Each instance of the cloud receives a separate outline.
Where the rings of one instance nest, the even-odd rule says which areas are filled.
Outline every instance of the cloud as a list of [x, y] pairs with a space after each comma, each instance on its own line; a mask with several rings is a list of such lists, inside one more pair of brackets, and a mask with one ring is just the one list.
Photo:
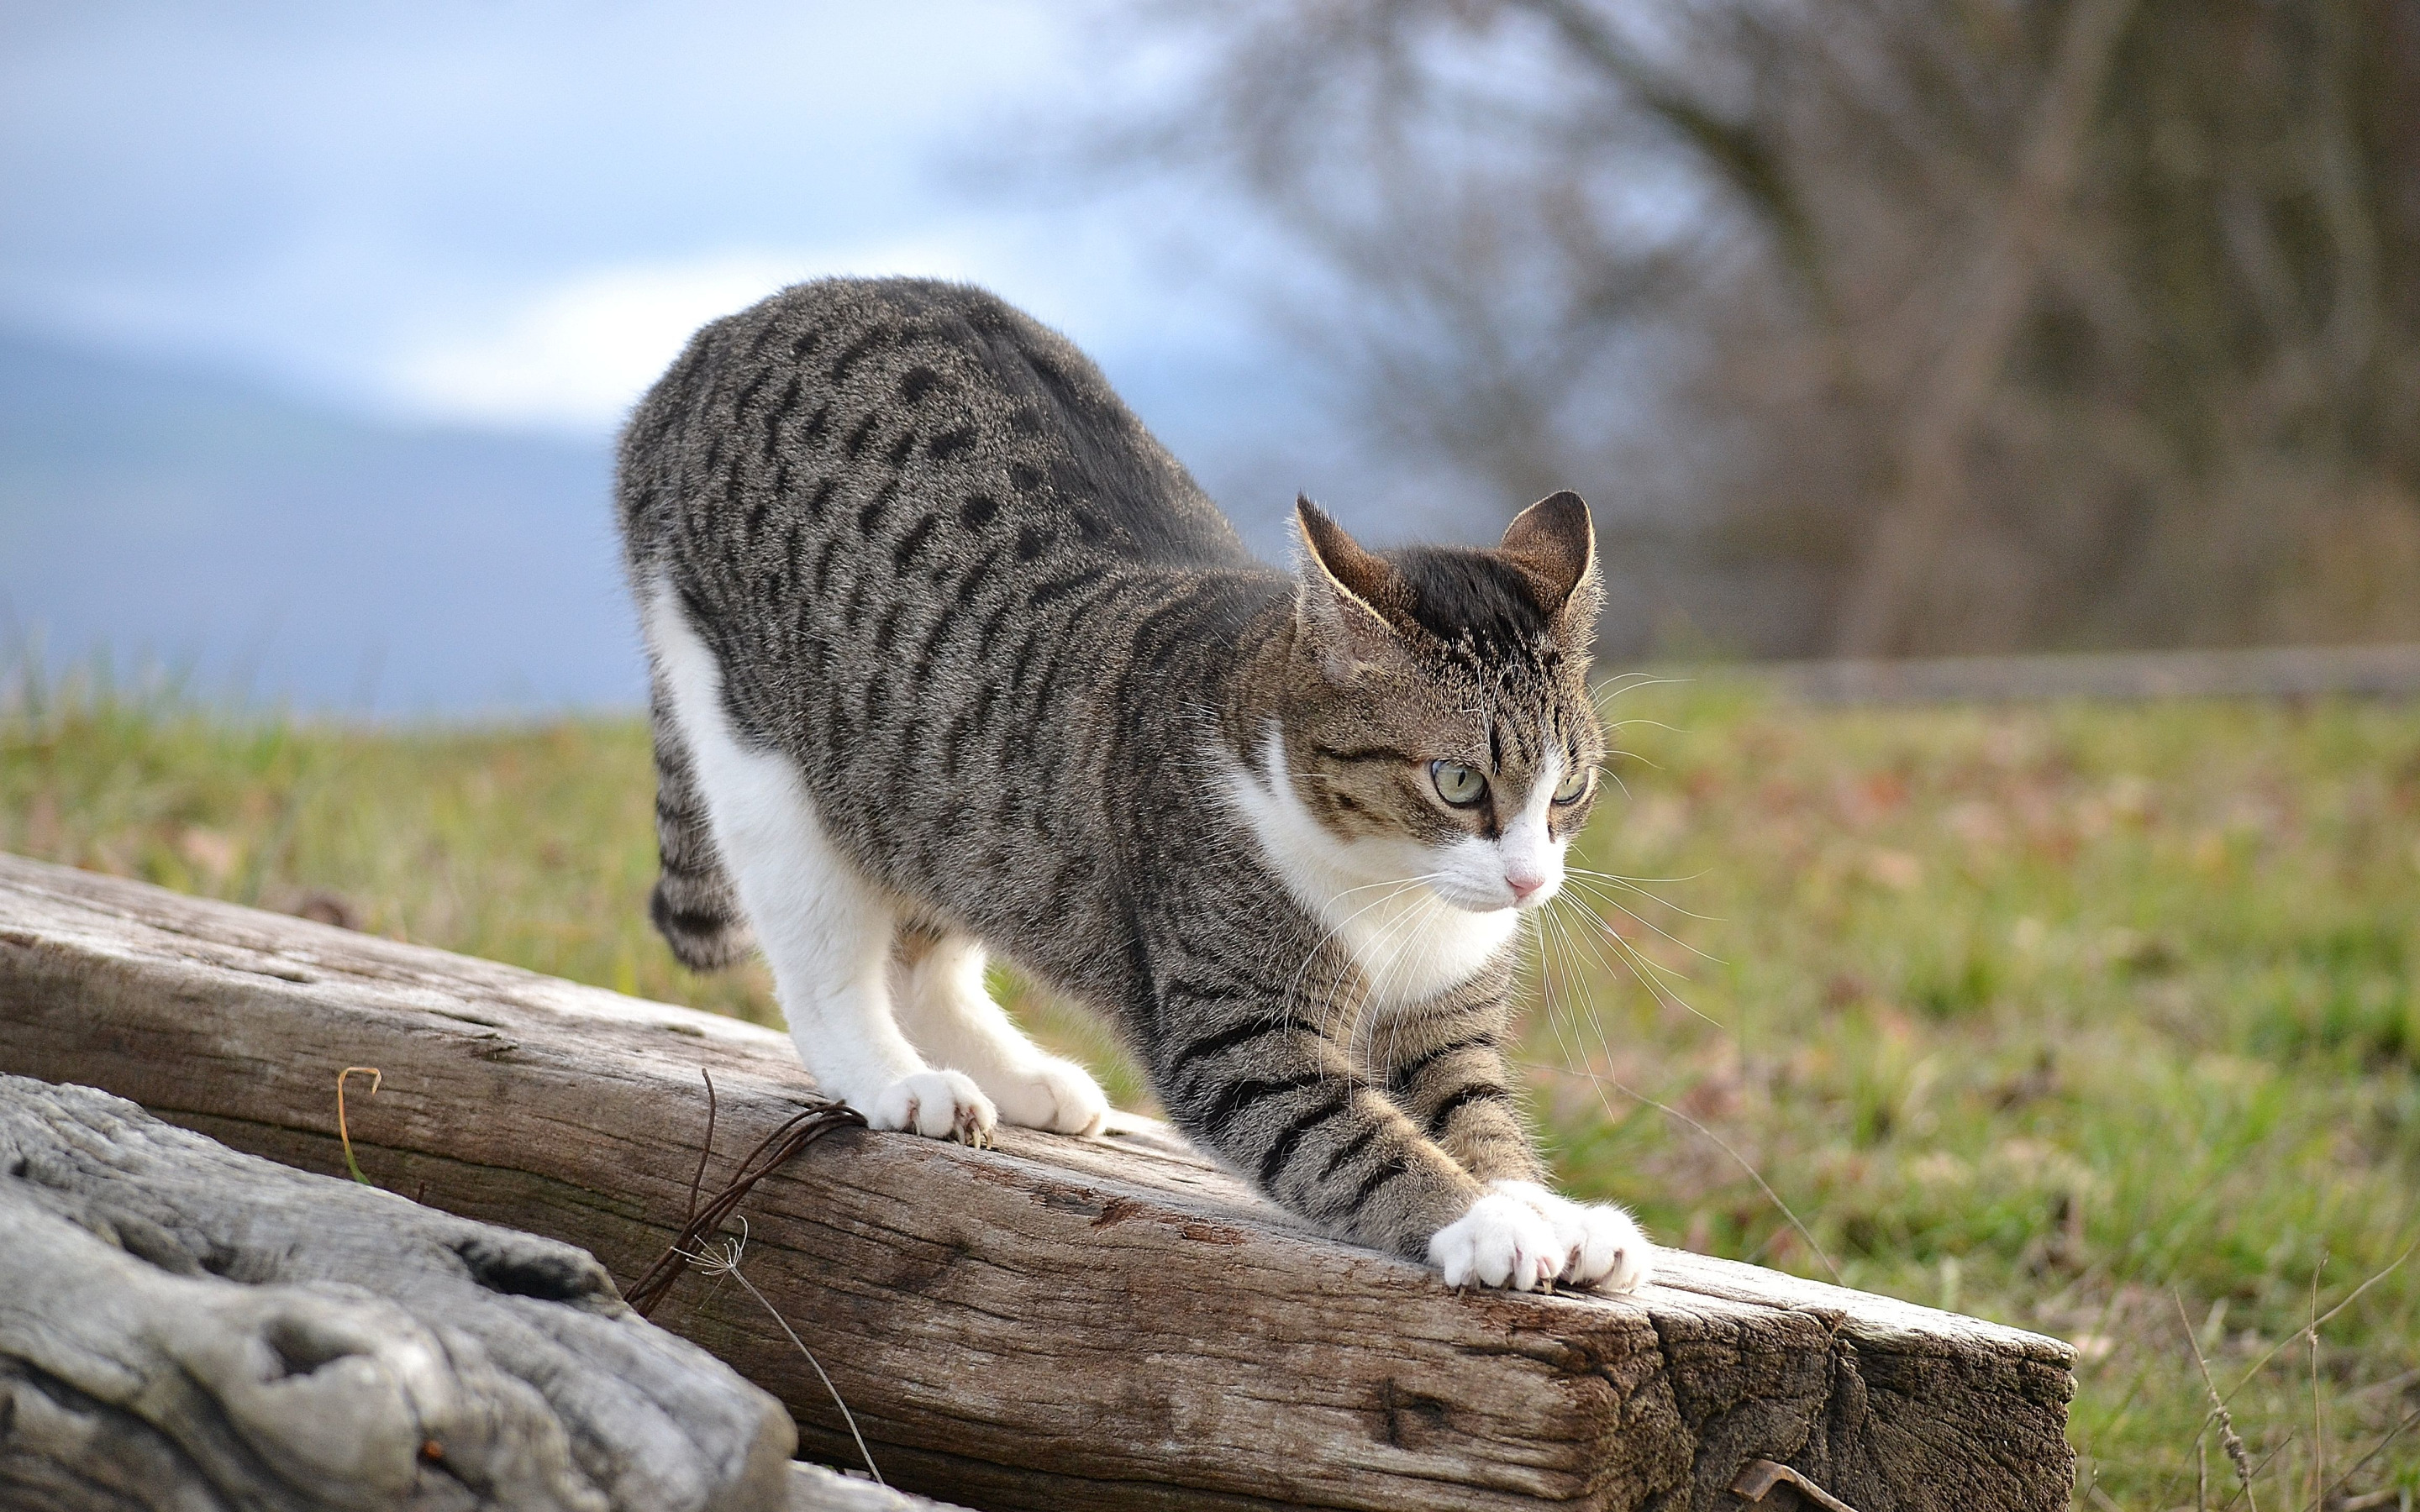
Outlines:
[[581, 274], [512, 303], [485, 329], [461, 328], [403, 350], [387, 365], [387, 387], [396, 407], [419, 418], [505, 427], [534, 427], [593, 433], [617, 425], [634, 401], [667, 367], [700, 325], [747, 307], [787, 285], [853, 265], [965, 277], [947, 250], [894, 249], [861, 259], [732, 250], [672, 261], [623, 265]]
[[838, 274], [925, 276], [982, 283], [1066, 332], [1106, 360], [1140, 353], [1178, 362], [1235, 342], [1234, 325], [1206, 316], [1202, 301], [1170, 301], [1164, 283], [1116, 228], [1070, 218], [1008, 215], [942, 224], [913, 239], [784, 253], [732, 249], [675, 259], [631, 262], [588, 271], [498, 302], [490, 319], [401, 342], [382, 366], [383, 406], [409, 418], [503, 428], [536, 428], [593, 435], [614, 427], [703, 324], [745, 308], [793, 282]]

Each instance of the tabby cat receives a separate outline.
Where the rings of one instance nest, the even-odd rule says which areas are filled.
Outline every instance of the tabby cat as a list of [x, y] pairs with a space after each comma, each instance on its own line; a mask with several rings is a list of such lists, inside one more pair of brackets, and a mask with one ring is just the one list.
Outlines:
[[1088, 1073], [1032, 1045], [985, 992], [986, 950], [1115, 1021], [1173, 1120], [1202, 1148], [1333, 1235], [1433, 1263], [1453, 1286], [1638, 1285], [1650, 1247], [1621, 1208], [1573, 1203], [1544, 1189], [1503, 1060], [1519, 920], [1555, 893], [1606, 750], [1585, 674], [1599, 591], [1587, 506], [1562, 492], [1522, 512], [1495, 548], [1368, 551], [1304, 500], [1298, 570], [1266, 567], [1071, 344], [984, 291], [931, 281], [836, 280], [800, 285], [701, 331], [632, 416], [619, 449], [618, 512], [651, 661], [661, 870], [651, 915], [681, 962], [705, 971], [761, 948], [806, 1068], [878, 1129], [979, 1139], [999, 1121], [1080, 1135], [1099, 1129], [1108, 1104]]

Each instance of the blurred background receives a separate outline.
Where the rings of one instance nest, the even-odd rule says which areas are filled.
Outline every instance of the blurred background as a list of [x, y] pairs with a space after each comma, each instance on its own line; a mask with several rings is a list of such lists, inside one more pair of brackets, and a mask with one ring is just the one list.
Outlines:
[[439, 4], [6, 7], [0, 21], [0, 635], [47, 663], [170, 669], [199, 694], [349, 714], [532, 712], [641, 702], [644, 684], [611, 533], [609, 453], [622, 415], [697, 326], [805, 277], [900, 271], [982, 281], [1073, 333], [1269, 546], [1295, 488], [1354, 476], [1316, 455], [1343, 433], [1307, 415], [1310, 379], [1255, 316], [1250, 281], [1214, 270], [1259, 233], [1204, 180], [1117, 184], [1089, 167], [1099, 69], [1145, 83], [1142, 32], [1044, 4]]
[[612, 432], [693, 327], [801, 277], [909, 271], [981, 281], [1075, 336], [1267, 553], [1298, 488], [1375, 540], [1487, 538], [1521, 502], [1572, 486], [1596, 504], [1614, 576], [1606, 647], [1614, 656], [1780, 657], [2420, 640], [2420, 8], [2406, 0], [1459, 0], [690, 5], [90, 5], [0, 8], [0, 631], [43, 661], [170, 667], [202, 691], [349, 714], [529, 711], [634, 703], [640, 686], [605, 508]]

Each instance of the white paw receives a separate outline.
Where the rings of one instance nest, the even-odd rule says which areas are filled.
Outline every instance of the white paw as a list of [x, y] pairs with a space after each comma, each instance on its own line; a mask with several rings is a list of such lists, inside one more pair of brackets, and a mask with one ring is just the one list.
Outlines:
[[1445, 1282], [1452, 1288], [1475, 1284], [1527, 1291], [1554, 1280], [1565, 1259], [1554, 1228], [1535, 1208], [1514, 1196], [1492, 1191], [1477, 1199], [1464, 1216], [1434, 1234], [1428, 1245], [1428, 1260], [1443, 1272]]
[[1553, 1227], [1562, 1262], [1554, 1279], [1609, 1291], [1630, 1291], [1646, 1283], [1652, 1274], [1652, 1246], [1626, 1210], [1608, 1204], [1581, 1204], [1563, 1197], [1534, 1182], [1496, 1181], [1490, 1190], [1528, 1205]]
[[1084, 1068], [1064, 1059], [1049, 1057], [993, 1080], [989, 1088], [1002, 1120], [1012, 1125], [1085, 1136], [1098, 1132], [1105, 1122], [1109, 1107], [1105, 1095]]
[[927, 1136], [978, 1144], [991, 1134], [999, 1119], [993, 1103], [968, 1076], [954, 1071], [927, 1071], [908, 1075], [883, 1088], [863, 1110], [871, 1129], [910, 1132]]

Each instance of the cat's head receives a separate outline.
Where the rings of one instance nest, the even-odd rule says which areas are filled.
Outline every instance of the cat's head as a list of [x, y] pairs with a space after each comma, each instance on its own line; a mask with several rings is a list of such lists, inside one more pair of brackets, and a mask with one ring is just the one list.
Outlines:
[[1370, 885], [1419, 876], [1446, 902], [1475, 912], [1544, 904], [1562, 884], [1564, 850], [1596, 798], [1606, 744], [1586, 674], [1601, 593], [1590, 512], [1578, 495], [1560, 491], [1521, 512], [1494, 548], [1413, 548], [1378, 554], [1363, 548], [1308, 500], [1297, 501], [1302, 545], [1290, 706], [1282, 722], [1287, 773], [1295, 795], [1324, 833], [1329, 867]]

